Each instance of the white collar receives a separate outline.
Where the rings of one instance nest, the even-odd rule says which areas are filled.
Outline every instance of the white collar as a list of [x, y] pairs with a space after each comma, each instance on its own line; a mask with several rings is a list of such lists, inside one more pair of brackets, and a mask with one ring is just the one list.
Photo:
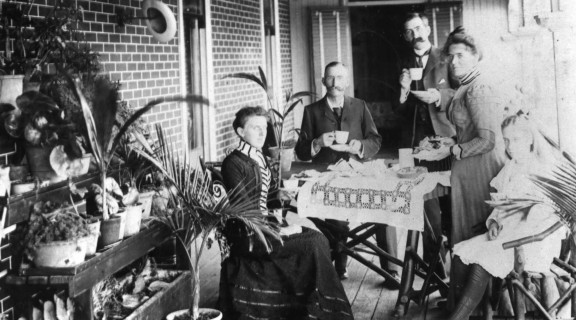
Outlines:
[[338, 108], [343, 108], [344, 100], [344, 96], [342, 99], [341, 103], [337, 105], [333, 105], [330, 99], [327, 97], [326, 99], [328, 104], [331, 109]]
[[414, 49], [415, 54], [419, 56], [421, 56], [427, 51], [430, 49], [431, 49], [432, 46], [430, 42], [426, 43], [428, 44], [425, 48], [417, 50], [418, 49]]

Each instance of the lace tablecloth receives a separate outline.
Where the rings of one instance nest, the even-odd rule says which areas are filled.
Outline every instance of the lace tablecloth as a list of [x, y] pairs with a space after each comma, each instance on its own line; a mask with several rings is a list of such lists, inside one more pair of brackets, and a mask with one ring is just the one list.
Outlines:
[[393, 171], [373, 175], [361, 174], [356, 174], [348, 172], [326, 172], [316, 179], [306, 182], [299, 190], [297, 203], [299, 216], [308, 217], [325, 218], [344, 220], [354, 223], [381, 223], [396, 227], [412, 230], [423, 231], [424, 225], [423, 204], [426, 196], [433, 192], [439, 184], [446, 187], [450, 187], [450, 172], [437, 172], [427, 173], [413, 179], [399, 179]]

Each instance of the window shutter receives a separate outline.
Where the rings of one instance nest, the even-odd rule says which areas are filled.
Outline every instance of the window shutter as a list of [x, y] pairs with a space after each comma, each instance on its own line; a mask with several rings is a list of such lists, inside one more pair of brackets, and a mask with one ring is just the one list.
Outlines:
[[315, 91], [323, 96], [326, 93], [321, 81], [323, 74], [325, 65], [333, 61], [339, 61], [343, 63], [348, 67], [350, 79], [350, 85], [346, 92], [347, 95], [353, 96], [353, 77], [352, 54], [349, 19], [349, 13], [347, 8], [317, 8], [311, 10], [312, 30], [312, 47], [314, 79]]
[[450, 32], [452, 31], [458, 26], [462, 25], [462, 3], [435, 3], [427, 7], [425, 14], [429, 19], [432, 32], [430, 38], [433, 45], [437, 47], [442, 48]]

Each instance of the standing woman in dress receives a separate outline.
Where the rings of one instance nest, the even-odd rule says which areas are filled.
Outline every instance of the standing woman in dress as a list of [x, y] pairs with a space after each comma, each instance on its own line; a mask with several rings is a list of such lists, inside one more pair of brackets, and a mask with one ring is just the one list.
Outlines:
[[[503, 100], [499, 96], [495, 86], [491, 83], [489, 74], [483, 74], [479, 63], [483, 55], [473, 37], [461, 26], [451, 32], [443, 49], [453, 73], [461, 82], [447, 111], [447, 117], [456, 128], [456, 144], [449, 149], [455, 160], [452, 165], [451, 182], [452, 215], [451, 238], [452, 245], [486, 232], [485, 222], [492, 210], [485, 200], [490, 200], [490, 182], [498, 173], [503, 166], [506, 158], [504, 145], [500, 126], [504, 113]], [[459, 282], [454, 280], [467, 276], [459, 274], [460, 268], [451, 267], [451, 283], [448, 304], [451, 308], [455, 301], [455, 294], [462, 288], [455, 288]]]
[[473, 37], [467, 33], [463, 27], [457, 27], [449, 36], [443, 50], [448, 59], [452, 72], [460, 81], [460, 86], [447, 110], [447, 116], [456, 129], [456, 144], [449, 149], [455, 160], [452, 166], [451, 182], [452, 190], [452, 223], [451, 240], [453, 245], [484, 232], [483, 226], [491, 210], [484, 200], [490, 200], [490, 182], [502, 168], [506, 157], [500, 127], [504, 113], [503, 100], [499, 97], [495, 87], [490, 81], [490, 74], [483, 74], [479, 64], [482, 54]]

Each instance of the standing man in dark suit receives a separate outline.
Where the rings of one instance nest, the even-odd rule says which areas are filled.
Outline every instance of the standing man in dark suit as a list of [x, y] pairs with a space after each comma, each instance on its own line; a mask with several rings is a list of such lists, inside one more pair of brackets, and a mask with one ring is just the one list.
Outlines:
[[[365, 159], [373, 156], [379, 151], [382, 138], [378, 133], [370, 113], [364, 101], [346, 96], [344, 93], [349, 84], [349, 76], [347, 67], [339, 62], [331, 62], [325, 68], [322, 82], [328, 93], [320, 100], [305, 107], [301, 128], [300, 138], [296, 146], [296, 154], [300, 160], [311, 160], [315, 163], [334, 163], [341, 159], [348, 160], [351, 156], [360, 159]], [[346, 242], [346, 237], [338, 234], [331, 237], [331, 246], [335, 263], [335, 268], [341, 279], [348, 278], [346, 267], [347, 258], [345, 254], [340, 253], [338, 243]], [[349, 131], [348, 146], [334, 145], [336, 130]], [[342, 228], [348, 228], [348, 223], [344, 221], [326, 219], [327, 222]], [[331, 233], [320, 228], [325, 234]]]
[[[449, 137], [455, 136], [455, 129], [449, 121], [444, 111], [451, 101], [457, 85], [449, 76], [448, 64], [441, 60], [441, 49], [432, 46], [429, 40], [431, 30], [426, 16], [418, 13], [408, 13], [404, 21], [403, 28], [403, 37], [411, 48], [410, 53], [402, 62], [403, 69], [399, 79], [401, 89], [397, 111], [405, 117], [411, 125], [404, 130], [402, 137], [401, 148], [415, 147], [425, 136], [438, 135]], [[409, 72], [409, 68], [423, 68], [422, 80], [412, 80]]]
[[[450, 78], [448, 64], [443, 61], [441, 56], [442, 50], [433, 46], [429, 40], [431, 31], [427, 17], [419, 13], [408, 13], [404, 19], [402, 36], [411, 48], [410, 52], [402, 63], [403, 69], [399, 78], [400, 90], [399, 103], [397, 110], [410, 125], [403, 128], [401, 146], [403, 148], [411, 148], [418, 146], [419, 142], [427, 136], [439, 135], [446, 137], [452, 137], [456, 134], [453, 126], [447, 118], [445, 110], [453, 98], [457, 84]], [[431, 262], [438, 244], [442, 236], [442, 219], [441, 212], [449, 215], [450, 207], [449, 198], [440, 200], [436, 198], [424, 202], [424, 210], [433, 232], [425, 226], [425, 230], [423, 234], [424, 261]], [[377, 244], [386, 248], [392, 254], [397, 254], [396, 229], [388, 227], [386, 231], [388, 241]], [[423, 68], [422, 80], [413, 80], [410, 75], [409, 68]], [[441, 275], [445, 277], [443, 267], [436, 270]], [[446, 251], [442, 246], [440, 252], [443, 257]], [[397, 268], [390, 265], [392, 269]]]

